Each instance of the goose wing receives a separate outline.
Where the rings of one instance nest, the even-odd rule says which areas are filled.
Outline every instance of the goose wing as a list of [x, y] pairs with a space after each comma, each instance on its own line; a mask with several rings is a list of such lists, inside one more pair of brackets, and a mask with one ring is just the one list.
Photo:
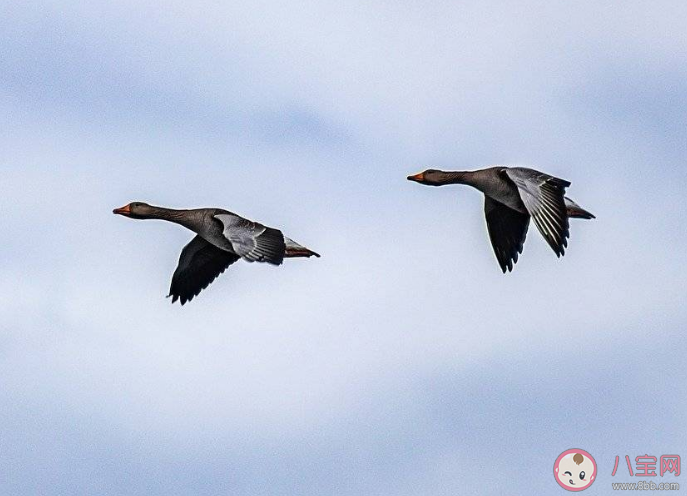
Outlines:
[[213, 216], [223, 224], [223, 235], [231, 244], [237, 255], [249, 262], [265, 262], [275, 265], [280, 265], [283, 261], [286, 249], [284, 237], [281, 231], [249, 220], [232, 213], [224, 213]]
[[512, 271], [513, 267], [522, 251], [528, 229], [530, 216], [528, 214], [519, 212], [485, 195], [485, 214], [489, 235], [493, 249], [499, 264], [503, 272]]
[[565, 253], [565, 249], [569, 235], [569, 226], [564, 197], [565, 189], [572, 183], [528, 168], [507, 168], [504, 172], [516, 184], [520, 196], [527, 210], [532, 217], [536, 226], [549, 245], [559, 257]]
[[172, 298], [172, 304], [179, 299], [182, 305], [194, 298], [231, 264], [239, 260], [239, 256], [220, 249], [209, 243], [199, 236], [196, 236], [185, 246], [181, 253], [178, 265], [173, 275], [169, 294]]

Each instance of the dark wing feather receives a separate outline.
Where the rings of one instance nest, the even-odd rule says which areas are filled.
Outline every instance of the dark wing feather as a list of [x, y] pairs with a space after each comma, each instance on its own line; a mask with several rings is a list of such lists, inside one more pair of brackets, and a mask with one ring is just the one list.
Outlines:
[[255, 248], [246, 256], [252, 259], [262, 262], [267, 262], [276, 265], [280, 265], [283, 261], [284, 256], [286, 251], [286, 247], [284, 237], [281, 231], [273, 228], [265, 227], [265, 231], [255, 237]]
[[513, 267], [522, 251], [529, 224], [530, 216], [512, 209], [485, 195], [485, 213], [489, 235], [498, 262], [503, 272], [512, 271]]
[[533, 219], [536, 226], [549, 245], [559, 257], [565, 253], [565, 249], [569, 235], [569, 227], [567, 211], [564, 199], [565, 189], [569, 186], [570, 182], [527, 168], [507, 168], [504, 173], [516, 184], [521, 198], [527, 210]]
[[223, 235], [231, 244], [235, 252], [246, 261], [253, 262], [265, 262], [275, 265], [280, 265], [283, 261], [286, 250], [285, 240], [281, 231], [230, 213], [216, 214], [215, 218], [221, 221], [223, 225]]
[[220, 249], [209, 243], [199, 236], [195, 236], [184, 248], [181, 253], [178, 265], [173, 275], [169, 294], [172, 298], [173, 303], [179, 299], [182, 305], [191, 300], [210, 284], [220, 274], [230, 265], [238, 260], [239, 256]]

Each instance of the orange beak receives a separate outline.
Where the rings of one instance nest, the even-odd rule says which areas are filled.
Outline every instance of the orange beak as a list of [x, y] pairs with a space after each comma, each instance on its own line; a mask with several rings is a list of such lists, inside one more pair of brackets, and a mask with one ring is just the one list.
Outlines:
[[420, 173], [413, 175], [408, 176], [407, 179], [411, 181], [422, 182], [424, 181], [424, 174], [425, 173], [421, 172]]
[[125, 215], [123, 216], [128, 216], [131, 214], [130, 205], [128, 204], [124, 206], [123, 207], [114, 209], [113, 212], [114, 214]]

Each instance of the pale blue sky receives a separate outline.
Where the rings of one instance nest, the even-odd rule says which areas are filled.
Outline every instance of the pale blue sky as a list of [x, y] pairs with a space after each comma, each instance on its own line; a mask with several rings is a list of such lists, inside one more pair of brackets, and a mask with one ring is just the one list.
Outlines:
[[[685, 338], [687, 135], [687, 8], [683, 2], [302, 2], [258, 3], [93, 1], [85, 4], [0, 2], [0, 208], [3, 236], [0, 254], [0, 473], [3, 495], [347, 495], [564, 494], [552, 478], [552, 462], [566, 448], [581, 447], [596, 457], [600, 473], [589, 494], [610, 494], [611, 470], [616, 455], [687, 453]], [[568, 194], [599, 217], [594, 222], [574, 221], [568, 254], [559, 261], [533, 228], [513, 274], [501, 275], [487, 238], [480, 194], [462, 187], [428, 188], [404, 180], [424, 168], [469, 169], [496, 164], [529, 165], [572, 181]], [[280, 268], [238, 263], [183, 309], [164, 298], [181, 248], [193, 235], [174, 225], [115, 218], [110, 210], [135, 199], [172, 207], [220, 206], [271, 225], [323, 255], [321, 259], [290, 261]]]

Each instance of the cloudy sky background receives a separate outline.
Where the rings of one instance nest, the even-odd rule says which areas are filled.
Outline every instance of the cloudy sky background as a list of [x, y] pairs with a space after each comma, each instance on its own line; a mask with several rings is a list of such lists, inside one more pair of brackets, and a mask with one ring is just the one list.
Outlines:
[[[687, 454], [686, 317], [687, 113], [687, 5], [683, 2], [325, 2], [275, 3], [94, 1], [83, 4], [0, 2], [0, 226], [0, 478], [3, 494], [144, 495], [354, 495], [555, 494], [552, 463], [566, 448], [581, 447], [595, 456], [601, 473], [588, 494], [609, 494], [611, 483], [631, 480], [611, 475], [615, 456]], [[569, 194], [599, 219], [573, 222], [569, 253], [559, 261], [533, 228], [513, 274], [502, 275], [489, 245], [480, 195], [464, 187], [428, 188], [404, 180], [424, 168], [471, 169], [499, 163], [529, 165], [572, 181]], [[110, 211], [134, 199], [171, 207], [220, 206], [271, 225], [323, 255], [321, 259], [288, 261], [282, 268], [238, 263], [183, 309], [164, 298], [181, 248], [193, 235], [175, 225], [115, 218]]]

